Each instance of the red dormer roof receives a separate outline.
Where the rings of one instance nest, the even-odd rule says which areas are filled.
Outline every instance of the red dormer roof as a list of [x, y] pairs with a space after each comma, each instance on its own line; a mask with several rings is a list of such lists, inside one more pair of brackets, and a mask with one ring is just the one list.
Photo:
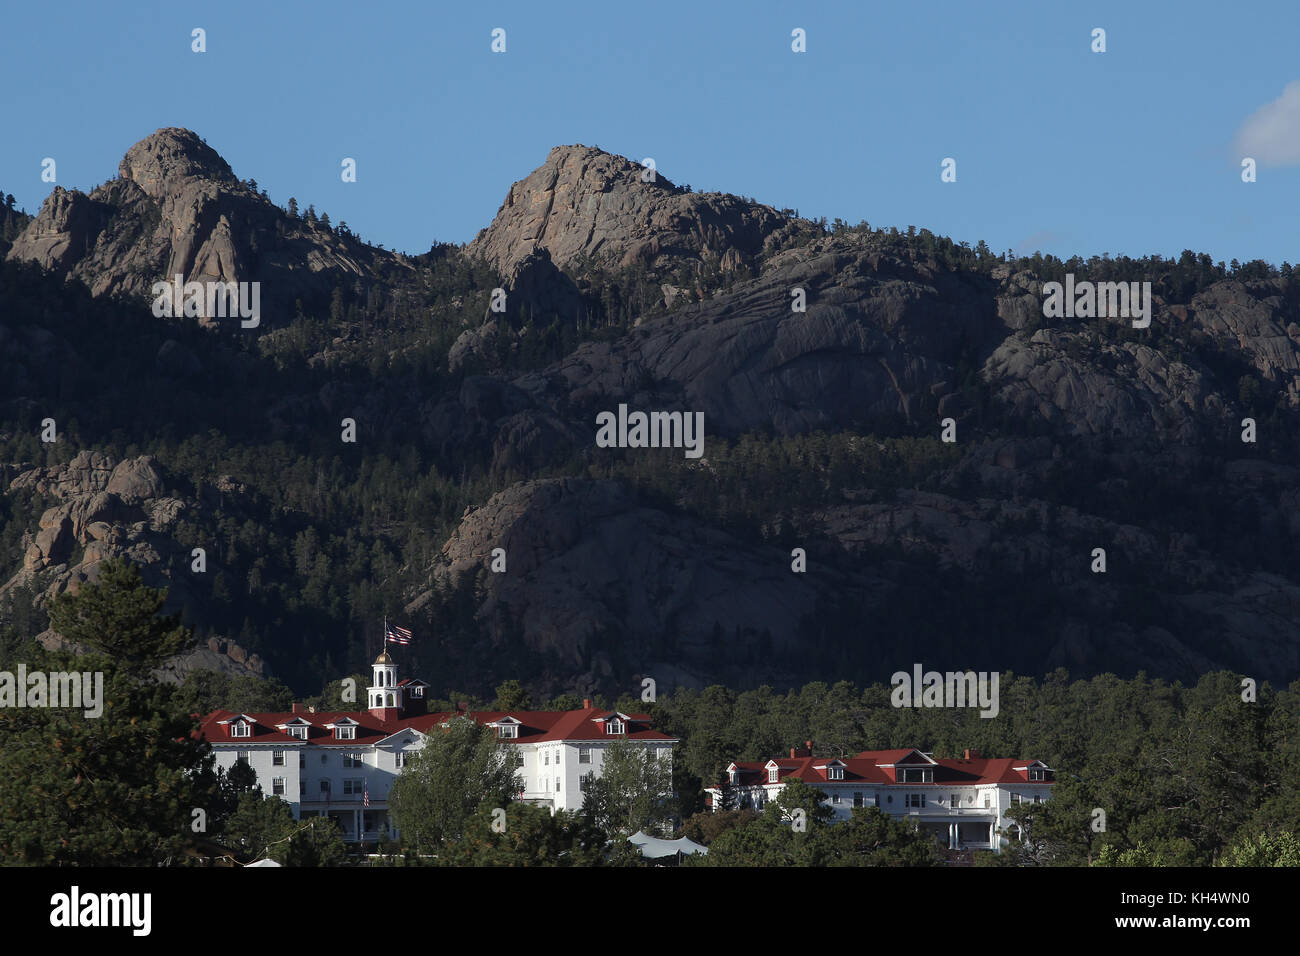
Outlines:
[[[300, 713], [288, 712], [244, 715], [219, 709], [202, 719], [198, 734], [215, 743], [242, 743], [334, 746], [344, 748], [373, 744], [408, 728], [426, 734], [458, 715], [453, 712], [384, 719], [368, 711]], [[593, 708], [572, 711], [485, 711], [469, 713], [468, 717], [481, 724], [490, 724], [508, 717], [518, 721], [518, 737], [504, 739], [510, 743], [567, 742], [610, 740], [599, 719], [611, 713]], [[617, 739], [675, 743], [677, 739], [651, 729], [648, 714], [621, 715], [627, 720], [626, 732]], [[337, 741], [328, 725], [345, 719], [356, 724], [355, 739]], [[251, 719], [251, 737], [231, 737], [227, 729], [230, 721], [241, 716]], [[307, 739], [293, 737], [276, 726], [300, 720], [308, 725]]]
[[[968, 785], [1028, 782], [1028, 768], [1037, 766], [1050, 770], [1042, 761], [1006, 758], [940, 759], [929, 758], [914, 748], [883, 751], [864, 751], [855, 757], [839, 758], [838, 762], [844, 766], [844, 780], [828, 781], [827, 768], [837, 761], [832, 758], [776, 758], [766, 761], [734, 762], [727, 767], [736, 770], [738, 785], [758, 785], [768, 783], [768, 767], [775, 766], [778, 770], [778, 783], [795, 776], [809, 784], [832, 782], [837, 784], [888, 785], [912, 787], [942, 787]], [[893, 765], [933, 767], [933, 782], [903, 784], [895, 781], [890, 769]], [[1050, 784], [1051, 780], [1032, 782]]]

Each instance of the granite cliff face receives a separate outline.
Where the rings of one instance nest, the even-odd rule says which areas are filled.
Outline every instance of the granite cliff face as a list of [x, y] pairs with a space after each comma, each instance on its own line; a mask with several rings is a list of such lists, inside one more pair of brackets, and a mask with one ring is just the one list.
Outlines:
[[[957, 405], [954, 369], [961, 356], [989, 350], [1004, 332], [996, 318], [992, 283], [961, 280], [926, 263], [898, 260], [853, 240], [830, 239], [770, 256], [758, 278], [696, 305], [685, 305], [664, 316], [645, 319], [634, 331], [611, 342], [585, 343], [559, 363], [514, 382], [540, 402], [602, 410], [624, 401], [648, 408], [672, 407], [704, 412], [709, 433], [731, 435], [768, 427], [783, 435], [897, 421], [908, 423]], [[793, 289], [802, 289], [807, 298], [807, 312], [791, 311]]]
[[564, 268], [584, 258], [615, 267], [641, 264], [652, 270], [667, 270], [686, 262], [716, 259], [725, 270], [751, 260], [771, 241], [798, 228], [798, 224], [770, 207], [750, 203], [732, 195], [688, 193], [654, 170], [653, 178], [644, 166], [594, 148], [578, 145], [553, 148], [544, 164], [512, 187], [492, 223], [469, 244], [467, 253], [484, 258], [504, 274], [538, 249], [544, 249], [557, 267]]
[[[24, 492], [55, 502], [41, 514], [35, 531], [25, 534], [22, 568], [0, 586], [0, 600], [22, 587], [35, 592], [35, 606], [44, 607], [53, 596], [66, 592], [75, 594], [85, 583], [97, 581], [101, 563], [108, 558], [123, 558], [139, 566], [146, 585], [168, 588], [167, 613], [183, 612], [195, 597], [190, 568], [191, 552], [174, 538], [179, 524], [205, 505], [170, 488], [157, 459], [147, 455], [119, 461], [98, 452], [81, 452], [67, 464], [23, 469], [7, 484], [9, 492]], [[190, 649], [169, 663], [167, 670], [177, 676], [197, 666], [235, 673], [264, 673], [261, 656], [248, 654], [234, 642], [216, 639]], [[63, 642], [54, 631], [46, 631], [41, 637], [49, 647]], [[231, 493], [237, 489], [228, 477], [217, 485]]]
[[[856, 581], [843, 574], [824, 574], [806, 582], [790, 572], [790, 559], [777, 547], [743, 543], [723, 530], [702, 526], [688, 517], [644, 504], [619, 482], [564, 478], [516, 484], [465, 515], [446, 546], [433, 578], [444, 588], [481, 570], [494, 547], [506, 550], [506, 572], [487, 574], [482, 580], [485, 598], [478, 612], [488, 639], [479, 652], [490, 655], [516, 629], [525, 646], [548, 660], [552, 674], [571, 674], [581, 683], [598, 684], [628, 674], [628, 667], [667, 683], [693, 683], [724, 672], [738, 681], [777, 673], [792, 679], [801, 667], [780, 662], [798, 658], [803, 638], [823, 607], [882, 584], [869, 576]], [[418, 595], [408, 609], [417, 612], [430, 594]]]

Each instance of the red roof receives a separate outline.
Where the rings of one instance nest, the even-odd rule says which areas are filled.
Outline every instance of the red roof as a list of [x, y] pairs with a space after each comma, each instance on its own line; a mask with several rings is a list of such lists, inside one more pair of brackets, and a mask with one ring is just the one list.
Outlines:
[[[259, 744], [278, 743], [352, 747], [371, 744], [408, 728], [424, 733], [458, 715], [454, 713], [429, 714], [383, 720], [367, 711], [351, 712], [317, 712], [243, 713], [253, 721], [249, 737], [232, 737], [221, 721], [240, 716], [240, 712], [217, 710], [202, 719], [198, 733], [211, 742]], [[571, 711], [479, 711], [467, 716], [484, 725], [510, 716], [519, 722], [517, 738], [503, 738], [512, 743], [610, 740], [614, 739], [655, 740], [671, 743], [677, 740], [650, 728], [649, 715], [630, 714], [625, 735], [606, 734], [604, 723], [593, 719], [610, 715], [609, 711], [595, 708]], [[357, 724], [355, 739], [338, 740], [326, 725], [342, 718], [349, 718]], [[292, 722], [295, 718], [310, 722], [306, 740], [290, 736], [276, 726]]]
[[[899, 763], [905, 766], [921, 765], [933, 768], [933, 781], [929, 783], [908, 782], [905, 786], [936, 787], [1007, 783], [1029, 783], [1027, 767], [1040, 762], [1032, 760], [1006, 758], [936, 759], [932, 765], [907, 756], [920, 752], [912, 749], [865, 751], [854, 757], [838, 758], [844, 766], [843, 780], [829, 781], [825, 767], [837, 758], [831, 757], [774, 758], [768, 761], [732, 762], [738, 773], [737, 784], [742, 785], [759, 785], [768, 783], [768, 765], [775, 764], [778, 769], [778, 783], [789, 777], [797, 777], [809, 784], [828, 782], [839, 784], [858, 783], [872, 785], [905, 785], [894, 778], [894, 771], [883, 766]], [[1049, 784], [1051, 780], [1031, 782]], [[1014, 767], [1026, 767], [1018, 772]]]

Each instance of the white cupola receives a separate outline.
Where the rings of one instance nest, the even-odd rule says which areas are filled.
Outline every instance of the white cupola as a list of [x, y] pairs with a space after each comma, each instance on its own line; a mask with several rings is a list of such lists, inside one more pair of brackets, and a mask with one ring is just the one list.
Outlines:
[[373, 672], [372, 684], [367, 690], [369, 710], [383, 720], [399, 716], [403, 708], [403, 687], [398, 685], [396, 663], [385, 649], [375, 660], [372, 666]]

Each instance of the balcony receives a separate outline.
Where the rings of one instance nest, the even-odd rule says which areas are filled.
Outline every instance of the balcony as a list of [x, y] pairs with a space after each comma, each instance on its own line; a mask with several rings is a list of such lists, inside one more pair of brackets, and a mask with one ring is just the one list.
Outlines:
[[903, 813], [908, 816], [920, 816], [929, 818], [942, 817], [964, 818], [981, 817], [995, 818], [997, 814], [997, 807], [968, 806], [954, 807], [944, 804], [930, 804], [924, 807], [903, 807]]

